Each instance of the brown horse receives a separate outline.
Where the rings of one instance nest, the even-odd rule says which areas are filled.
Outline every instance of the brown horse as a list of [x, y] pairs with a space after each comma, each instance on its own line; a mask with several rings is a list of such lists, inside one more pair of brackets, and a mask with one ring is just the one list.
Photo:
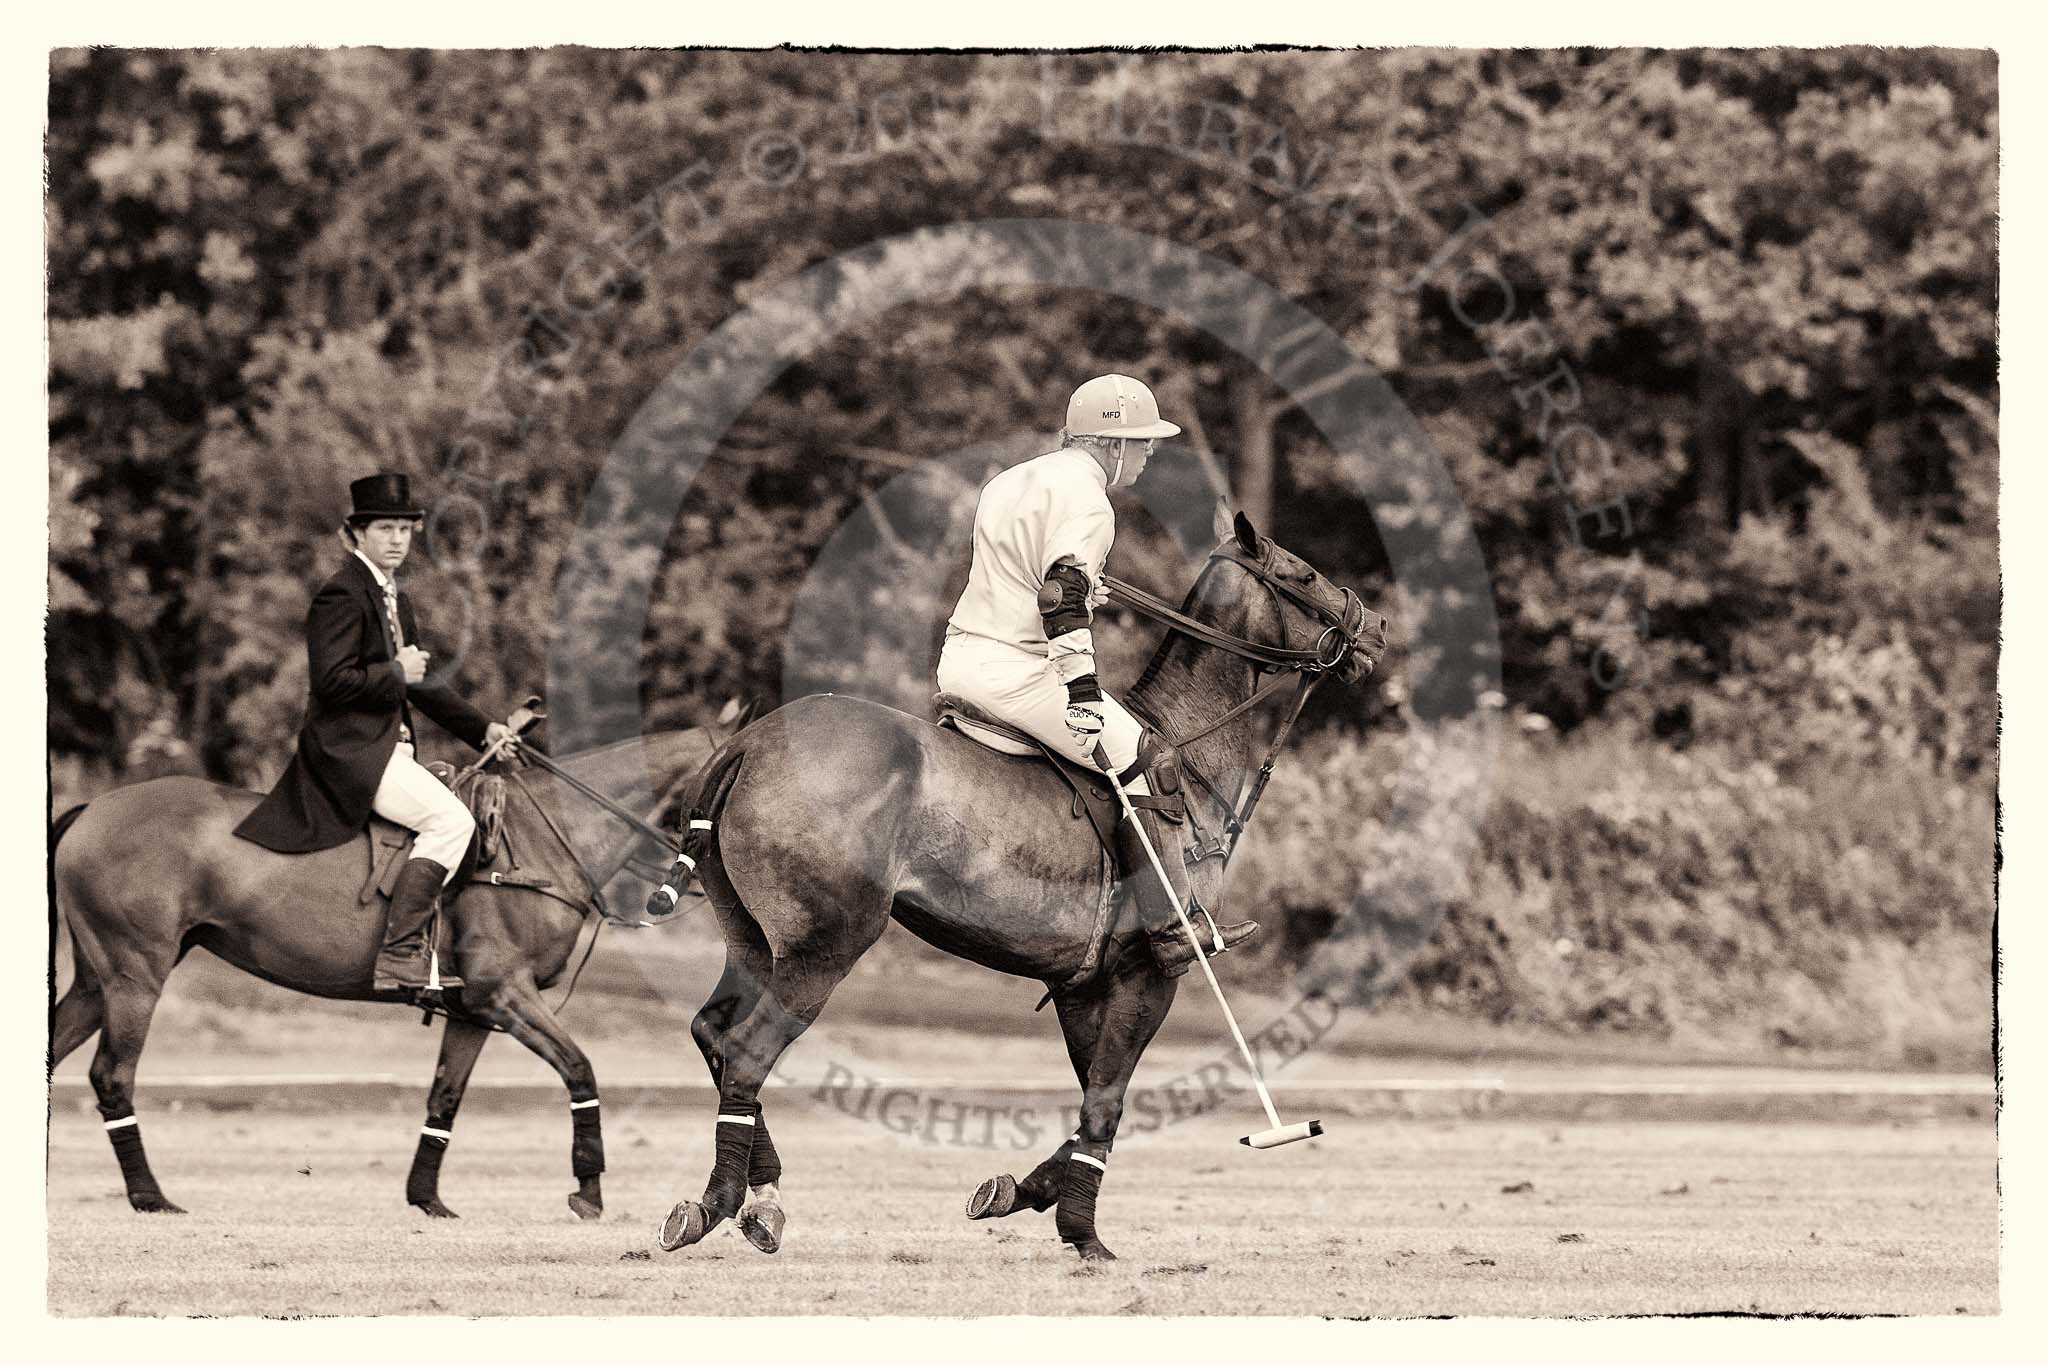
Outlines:
[[[1048, 983], [1083, 1097], [1079, 1130], [1021, 1183], [1006, 1175], [985, 1183], [968, 1205], [970, 1218], [1058, 1206], [1057, 1232], [1087, 1260], [1111, 1257], [1094, 1232], [1094, 1203], [1134, 1069], [1172, 1003], [1177, 983], [1157, 971], [1128, 911], [1113, 922], [1101, 969], [1074, 984], [1096, 940], [1102, 850], [1087, 824], [1070, 818], [1068, 790], [1047, 762], [1000, 755], [961, 735], [867, 701], [826, 695], [796, 701], [743, 729], [707, 764], [691, 815], [710, 824], [687, 844], [728, 943], [725, 970], [692, 1028], [720, 1094], [713, 1169], [702, 1200], [677, 1203], [660, 1230], [664, 1250], [690, 1245], [737, 1211], [742, 1232], [763, 1251], [779, 1246], [782, 1218], [773, 1183], [781, 1168], [762, 1118], [758, 1092], [781, 1052], [816, 1019], [832, 991], [893, 918], [935, 946], [984, 966]], [[1384, 621], [1312, 568], [1219, 509], [1220, 543], [1179, 611], [1125, 588], [1124, 599], [1167, 621], [1169, 633], [1126, 698], [1131, 709], [1181, 747], [1201, 856], [1189, 870], [1198, 898], [1213, 906], [1221, 890], [1227, 843], [1257, 795], [1234, 804], [1257, 762], [1257, 701], [1284, 688], [1284, 679], [1259, 690], [1262, 673], [1297, 672], [1300, 698], [1326, 670], [1349, 682], [1364, 676], [1385, 646]]]
[[[65, 813], [52, 830], [51, 879], [56, 911], [73, 934], [74, 981], [50, 1017], [50, 1066], [100, 1033], [89, 1075], [135, 1210], [182, 1213], [162, 1192], [148, 1165], [133, 1107], [136, 1068], [165, 979], [186, 953], [197, 947], [273, 984], [331, 999], [386, 1000], [371, 991], [372, 969], [383, 931], [383, 903], [357, 903], [369, 866], [368, 835], [326, 852], [282, 856], [232, 835], [258, 796], [196, 778], [169, 777], [122, 788]], [[438, 1172], [472, 1068], [492, 1030], [506, 1031], [552, 1066], [570, 1091], [572, 1128], [573, 1209], [583, 1218], [599, 1217], [604, 1164], [597, 1088], [592, 1066], [539, 993], [562, 976], [598, 892], [646, 839], [567, 782], [541, 771], [515, 770], [509, 781], [500, 850], [443, 914], [464, 988], [453, 992], [423, 1129], [407, 1183], [407, 1200], [431, 1216], [454, 1217], [438, 1195]], [[684, 790], [723, 734], [694, 728], [629, 740], [560, 761], [560, 769], [642, 819], [654, 817]], [[491, 872], [507, 873], [516, 861], [519, 886], [490, 884]]]

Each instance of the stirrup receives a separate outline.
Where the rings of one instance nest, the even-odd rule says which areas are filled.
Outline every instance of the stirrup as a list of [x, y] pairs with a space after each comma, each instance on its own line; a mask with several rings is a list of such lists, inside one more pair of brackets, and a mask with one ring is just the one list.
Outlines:
[[[1224, 938], [1221, 928], [1214, 919], [1212, 913], [1205, 907], [1195, 902], [1188, 911], [1190, 924], [1196, 924], [1195, 916], [1199, 915], [1206, 924], [1212, 945], [1204, 955], [1212, 957], [1230, 950]], [[1200, 927], [1197, 923], [1197, 932], [1199, 937]]]

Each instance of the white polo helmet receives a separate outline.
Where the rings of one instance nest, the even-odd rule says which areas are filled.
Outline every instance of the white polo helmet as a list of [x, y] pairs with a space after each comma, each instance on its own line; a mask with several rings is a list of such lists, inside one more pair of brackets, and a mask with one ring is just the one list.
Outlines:
[[1157, 402], [1149, 388], [1138, 380], [1122, 374], [1107, 374], [1088, 381], [1075, 390], [1069, 403], [1066, 428], [1070, 434], [1139, 439], [1158, 439], [1178, 435], [1181, 429], [1175, 424], [1160, 419]]

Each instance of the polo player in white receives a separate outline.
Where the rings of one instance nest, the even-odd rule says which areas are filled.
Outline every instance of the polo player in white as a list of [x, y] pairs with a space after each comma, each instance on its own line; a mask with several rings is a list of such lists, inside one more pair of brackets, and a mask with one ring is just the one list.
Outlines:
[[[950, 618], [937, 670], [937, 686], [1028, 732], [1082, 766], [1091, 767], [1098, 742], [1131, 795], [1152, 794], [1145, 773], [1132, 774], [1144, 729], [1126, 708], [1100, 690], [1090, 626], [1093, 609], [1105, 599], [1100, 579], [1116, 530], [1108, 489], [1131, 486], [1145, 470], [1156, 440], [1178, 434], [1180, 427], [1162, 419], [1148, 386], [1126, 375], [1109, 374], [1090, 380], [1072, 394], [1060, 448], [1005, 470], [984, 486], [976, 509], [969, 580]], [[1168, 975], [1179, 976], [1192, 963], [1194, 951], [1126, 821], [1120, 854], [1140, 885], [1139, 906], [1155, 959]], [[1148, 810], [1139, 812], [1184, 905], [1197, 912], [1186, 877], [1181, 827]], [[1225, 949], [1256, 933], [1257, 925], [1247, 921], [1218, 931]]]

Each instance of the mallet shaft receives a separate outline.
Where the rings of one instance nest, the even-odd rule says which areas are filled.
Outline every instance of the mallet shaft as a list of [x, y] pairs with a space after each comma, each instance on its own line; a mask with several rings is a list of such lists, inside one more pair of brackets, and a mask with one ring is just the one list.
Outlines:
[[1195, 952], [1195, 958], [1219, 1003], [1231, 1033], [1246, 1062], [1260, 1100], [1273, 1128], [1281, 1128], [1281, 1122], [1253, 1056], [1204, 953], [1200, 939], [1161, 862], [1121, 783], [1106, 765], [1102, 764], [1124, 812], [1124, 818], [1130, 820]]

